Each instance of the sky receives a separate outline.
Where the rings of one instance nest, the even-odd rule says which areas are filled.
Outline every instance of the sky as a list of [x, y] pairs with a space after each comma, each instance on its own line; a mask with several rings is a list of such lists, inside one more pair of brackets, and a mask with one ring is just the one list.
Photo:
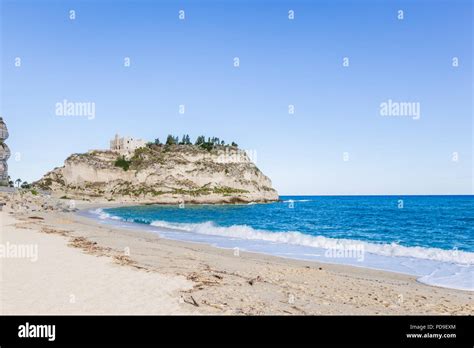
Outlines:
[[[116, 133], [152, 141], [157, 137], [164, 140], [168, 134], [217, 136], [255, 154], [257, 166], [269, 177], [280, 194], [337, 195], [473, 194], [473, 145], [472, 0], [427, 1], [329, 0], [284, 0], [119, 1], [0, 0], [0, 113], [9, 128], [10, 137], [6, 142], [13, 153], [8, 163], [10, 176], [31, 182], [64, 162], [70, 154], [105, 148]], [[55, 105], [65, 101], [95, 103], [95, 115], [59, 115]], [[390, 102], [392, 111], [389, 115], [381, 113], [381, 104]], [[396, 105], [411, 105], [414, 109], [396, 113]], [[179, 18], [181, 9], [185, 15], [185, 20]], [[236, 56], [241, 64], [234, 66]], [[412, 114], [419, 106], [419, 115]], [[125, 66], [127, 56], [131, 66]]]

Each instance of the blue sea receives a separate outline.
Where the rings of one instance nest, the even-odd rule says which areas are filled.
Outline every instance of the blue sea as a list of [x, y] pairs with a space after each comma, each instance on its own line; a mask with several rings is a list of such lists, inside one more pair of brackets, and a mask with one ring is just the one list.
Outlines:
[[140, 228], [158, 233], [165, 238], [210, 244], [218, 247], [232, 249], [237, 256], [240, 251], [256, 252], [297, 259], [350, 265], [415, 275], [420, 282], [432, 285], [474, 291], [474, 196], [280, 196], [281, 202], [266, 204], [227, 205], [195, 205], [175, 206], [153, 205], [99, 209], [83, 213], [106, 223], [118, 225], [127, 228]]

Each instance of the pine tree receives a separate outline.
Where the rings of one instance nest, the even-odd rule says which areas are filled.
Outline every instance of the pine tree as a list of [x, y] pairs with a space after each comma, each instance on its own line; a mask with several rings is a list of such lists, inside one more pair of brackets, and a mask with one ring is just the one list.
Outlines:
[[204, 144], [205, 142], [205, 138], [202, 134], [201, 136], [198, 136], [195, 142], [195, 145], [199, 146], [200, 145]]
[[176, 140], [175, 139], [172, 135], [169, 135], [167, 136], [166, 145], [174, 145], [176, 144]]

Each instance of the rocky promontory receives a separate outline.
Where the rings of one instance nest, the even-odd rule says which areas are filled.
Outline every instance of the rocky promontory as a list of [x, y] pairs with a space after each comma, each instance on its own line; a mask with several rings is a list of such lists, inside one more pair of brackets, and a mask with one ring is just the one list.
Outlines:
[[158, 144], [150, 143], [126, 156], [107, 150], [96, 150], [81, 154], [73, 154], [65, 160], [64, 166], [54, 169], [33, 185], [40, 189], [50, 191], [57, 197], [86, 200], [97, 202], [125, 202], [171, 204], [188, 203], [207, 203], [211, 204], [232, 203], [270, 202], [278, 200], [278, 195], [269, 178], [263, 174], [251, 160], [246, 152], [233, 145], [224, 145], [206, 146], [190, 144]]

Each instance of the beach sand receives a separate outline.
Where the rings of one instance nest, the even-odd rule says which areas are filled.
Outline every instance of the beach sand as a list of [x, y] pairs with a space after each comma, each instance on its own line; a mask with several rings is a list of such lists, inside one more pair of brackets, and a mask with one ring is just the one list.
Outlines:
[[123, 229], [103, 224], [68, 211], [25, 209], [10, 203], [1, 214], [0, 244], [7, 245], [32, 244], [38, 247], [37, 262], [24, 258], [1, 257], [0, 262], [0, 314], [249, 314], [254, 315], [305, 314], [355, 315], [378, 314], [474, 314], [473, 292], [434, 287], [418, 283], [413, 276], [354, 267], [288, 259], [241, 251], [237, 257], [232, 250], [221, 249], [206, 245], [163, 239], [153, 232]]
[[186, 314], [193, 310], [180, 305], [178, 299], [179, 292], [192, 288], [192, 283], [183, 277], [153, 273], [121, 266], [119, 262], [110, 257], [99, 257], [86, 253], [80, 248], [68, 247], [69, 238], [59, 234], [42, 232], [44, 226], [35, 226], [31, 229], [2, 212], [0, 216], [2, 222], [1, 243], [12, 245], [37, 245], [37, 257], [20, 258], [14, 257], [1, 259], [0, 277], [1, 281], [0, 300], [0, 314], [145, 314], [149, 313], [164, 314]]

